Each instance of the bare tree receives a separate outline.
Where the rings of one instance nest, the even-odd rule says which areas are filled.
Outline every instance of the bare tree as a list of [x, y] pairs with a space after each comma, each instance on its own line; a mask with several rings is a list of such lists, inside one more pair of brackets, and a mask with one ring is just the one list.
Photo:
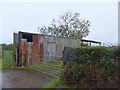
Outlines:
[[57, 20], [53, 19], [51, 25], [52, 26], [47, 27], [45, 26], [41, 28], [40, 27], [40, 32], [41, 34], [45, 34], [49, 35], [48, 34], [53, 36], [66, 37], [81, 38], [86, 37], [89, 33], [90, 22], [87, 20], [88, 21], [82, 20], [79, 19], [80, 14], [78, 13], [66, 12], [62, 15], [61, 15], [59, 20]]

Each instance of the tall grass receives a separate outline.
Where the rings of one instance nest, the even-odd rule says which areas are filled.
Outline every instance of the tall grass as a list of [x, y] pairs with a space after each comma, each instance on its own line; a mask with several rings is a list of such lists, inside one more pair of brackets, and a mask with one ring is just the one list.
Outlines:
[[10, 69], [13, 65], [14, 62], [12, 58], [12, 51], [8, 51], [4, 50], [3, 53], [2, 63], [2, 67], [3, 71], [5, 69]]
[[4, 50], [3, 53], [3, 59], [6, 60], [12, 60], [13, 59], [12, 55], [13, 51], [10, 51], [6, 50], [8, 51]]
[[59, 79], [55, 79], [51, 81], [40, 86], [40, 88], [54, 88], [60, 84], [60, 80]]
[[9, 69], [16, 70], [34, 70], [32, 68], [28, 66], [24, 66], [20, 67], [21, 66], [16, 66], [14, 59], [13, 61], [13, 57], [12, 54], [13, 56], [13, 51], [8, 51], [4, 50], [3, 55], [4, 55], [2, 60], [0, 60], [0, 66], [2, 66], [2, 70], [11, 70]]

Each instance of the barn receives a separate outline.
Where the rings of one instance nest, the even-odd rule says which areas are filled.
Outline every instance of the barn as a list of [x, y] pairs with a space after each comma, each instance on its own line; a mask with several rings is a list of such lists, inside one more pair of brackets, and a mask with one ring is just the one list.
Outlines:
[[57, 37], [49, 35], [36, 34], [34, 33], [23, 32], [19, 31], [21, 32], [15, 33], [13, 35], [14, 40], [14, 44], [16, 49], [16, 64], [18, 65], [22, 65], [27, 66], [31, 65], [35, 63], [43, 62], [44, 63], [52, 61], [59, 61], [61, 60], [64, 47], [70, 47], [74, 48], [75, 47], [79, 47], [81, 46], [81, 42], [83, 42], [79, 39], [75, 38], [69, 38]]

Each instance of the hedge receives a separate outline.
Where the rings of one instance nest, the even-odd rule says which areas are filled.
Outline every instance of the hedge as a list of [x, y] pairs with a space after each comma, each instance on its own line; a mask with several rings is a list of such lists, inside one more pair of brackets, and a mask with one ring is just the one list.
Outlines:
[[120, 53], [120, 49], [117, 48], [119, 47], [100, 47], [97, 46], [93, 47], [82, 47], [73, 49], [76, 50], [72, 56], [72, 61], [67, 63], [64, 67], [64, 68], [61, 75], [61, 79], [64, 83], [64, 84], [68, 86], [79, 87], [112, 87], [118, 87], [119, 79], [118, 75], [118, 71], [120, 68], [119, 66], [118, 68], [119, 57]]

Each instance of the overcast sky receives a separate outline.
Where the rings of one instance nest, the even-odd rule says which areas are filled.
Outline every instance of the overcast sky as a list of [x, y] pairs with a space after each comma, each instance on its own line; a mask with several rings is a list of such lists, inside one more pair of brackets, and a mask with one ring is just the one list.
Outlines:
[[102, 43], [106, 43], [106, 44], [110, 43], [115, 44], [118, 42], [118, 3], [116, 2], [75, 2], [31, 2], [33, 3], [27, 2], [22, 2], [18, 3], [14, 2], [7, 2], [7, 0], [6, 1], [6, 2], [1, 3], [0, 6], [0, 11], [1, 11], [0, 15], [1, 23], [0, 21], [0, 26], [2, 37], [2, 43], [12, 43], [13, 41], [13, 32], [18, 32], [19, 30], [22, 31], [37, 32], [38, 25], [39, 26], [50, 25], [52, 19], [54, 18], [58, 19], [59, 15], [60, 15], [67, 11], [71, 11], [80, 13], [80, 19], [83, 20], [89, 20], [91, 23], [91, 25], [89, 29], [90, 31], [90, 35], [83, 39], [88, 39], [97, 41], [101, 41]]

